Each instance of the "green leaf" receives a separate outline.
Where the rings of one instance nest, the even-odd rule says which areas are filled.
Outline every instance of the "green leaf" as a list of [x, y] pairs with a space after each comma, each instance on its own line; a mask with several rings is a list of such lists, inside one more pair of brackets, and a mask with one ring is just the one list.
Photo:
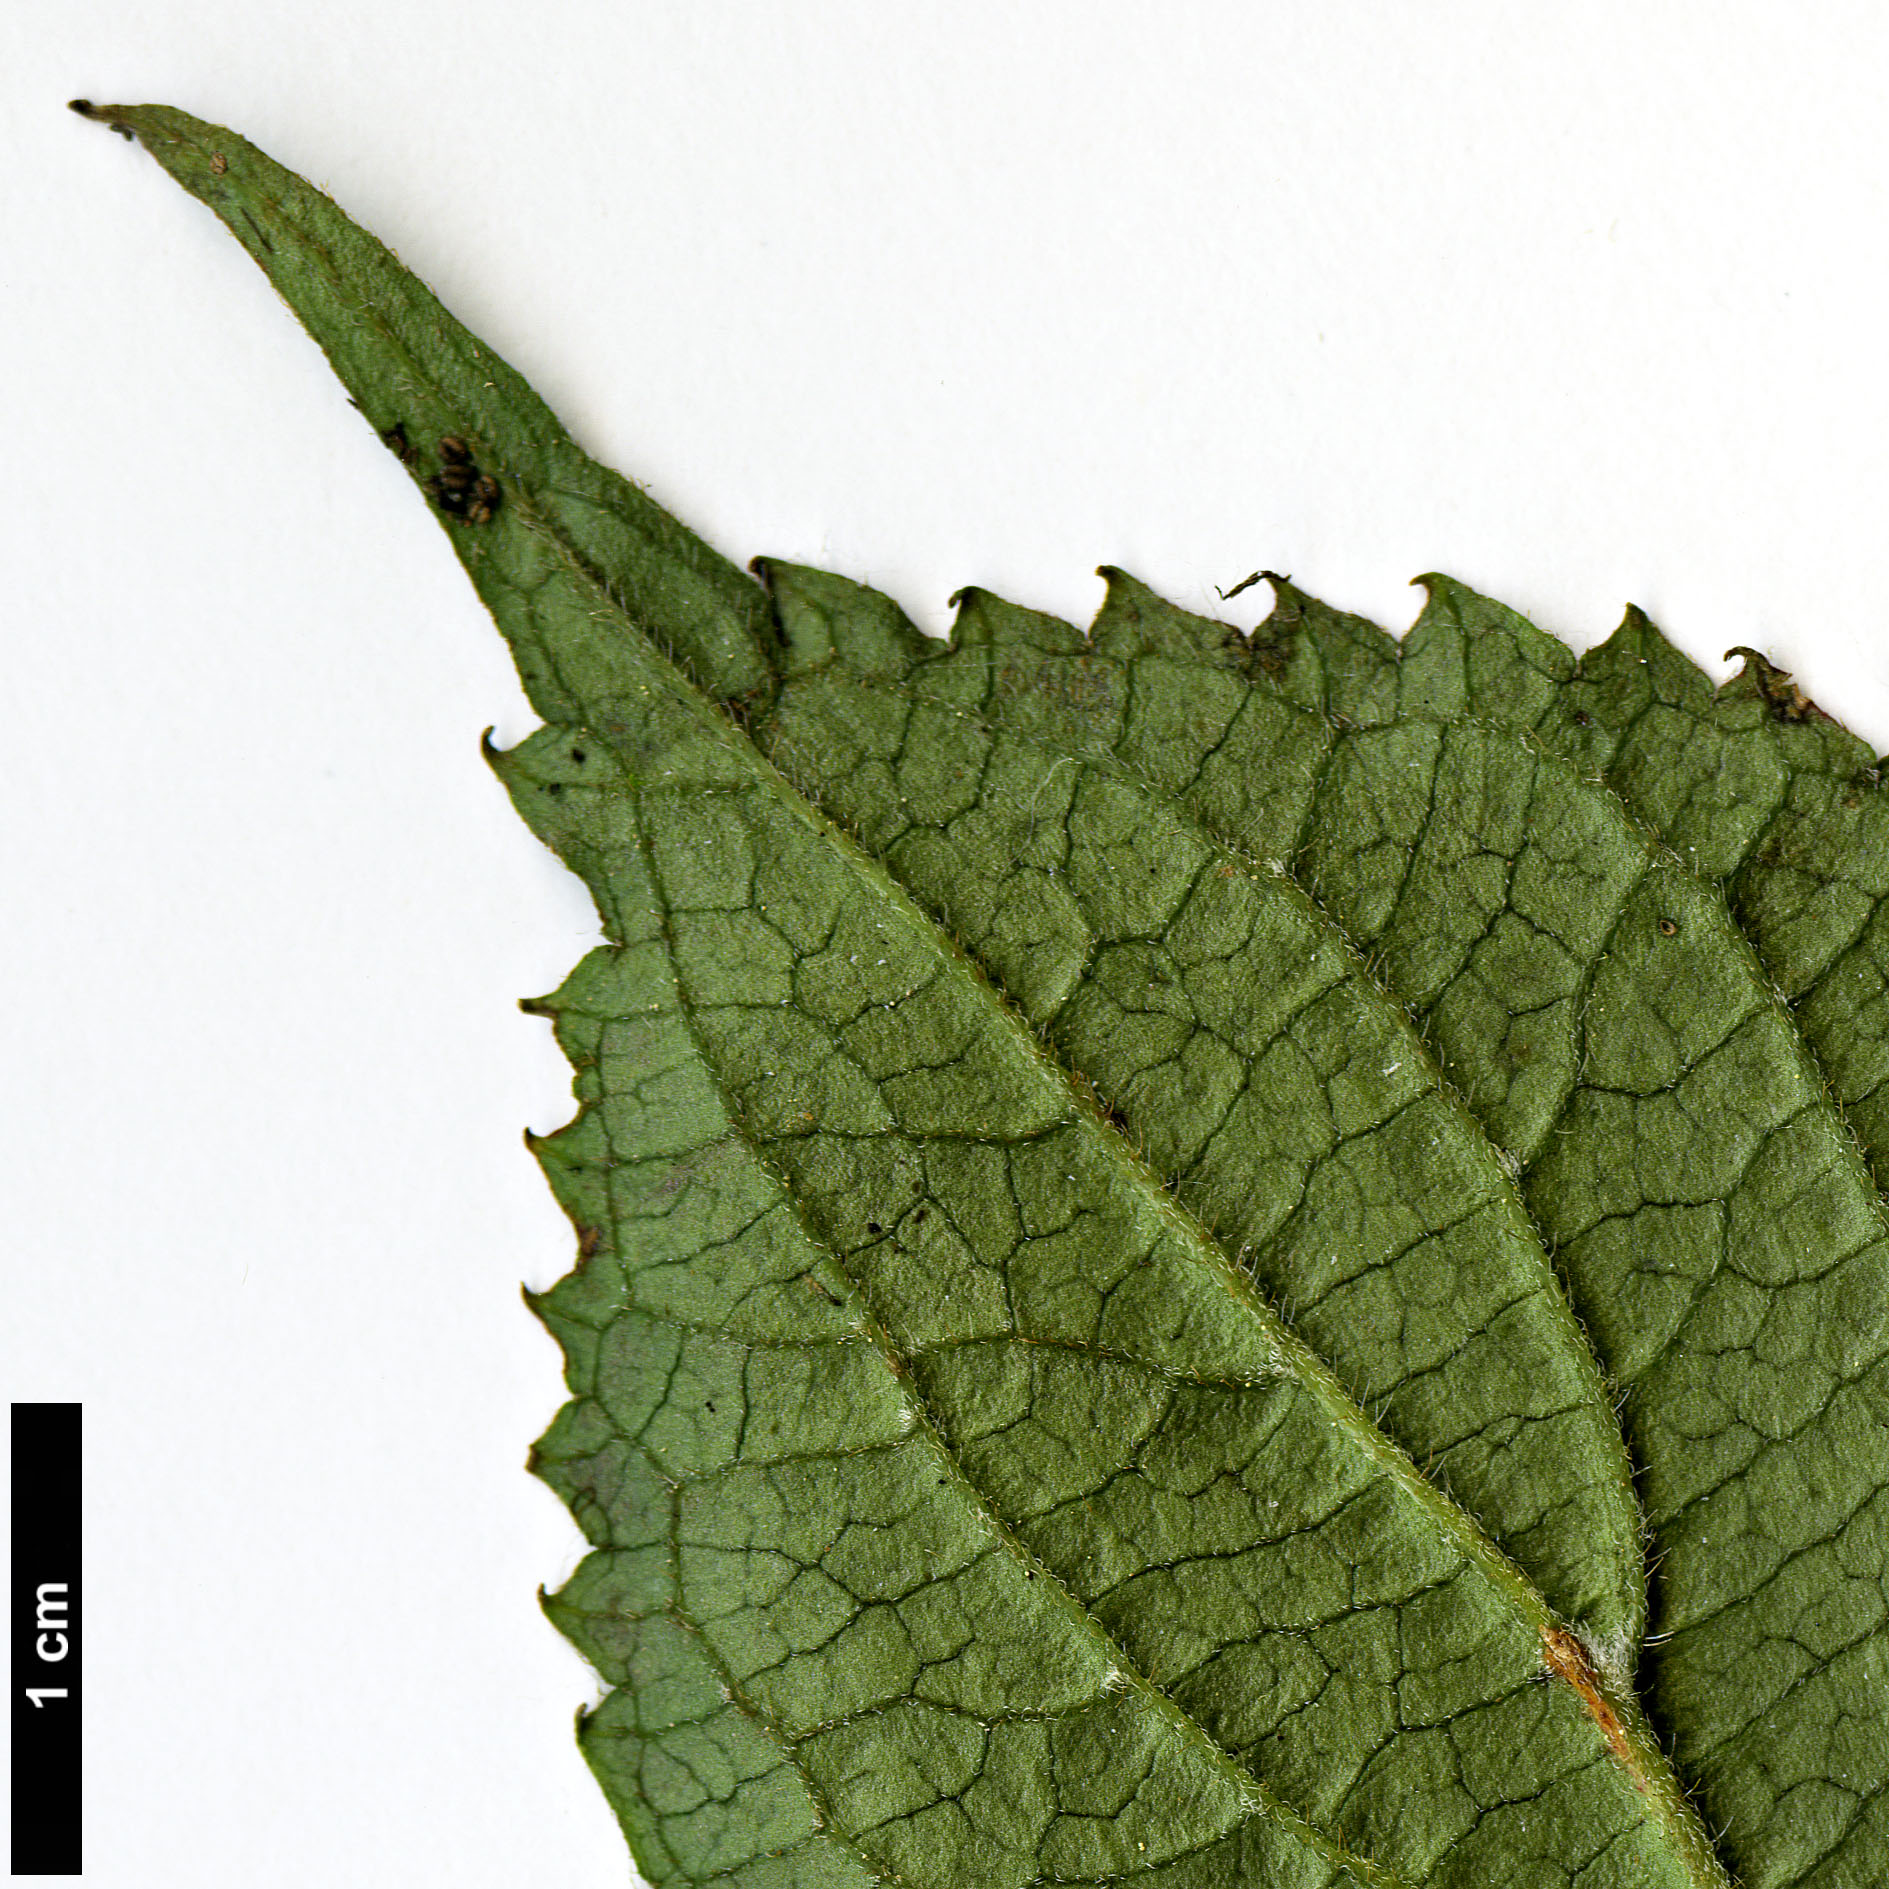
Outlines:
[[564, 1346], [572, 1398], [533, 1455], [594, 1546], [548, 1610], [613, 1688], [579, 1728], [584, 1750], [652, 1882], [1225, 1885], [1870, 1885], [1889, 1877], [1889, 1222], [1866, 1163], [1888, 1060], [1878, 926], [1889, 854], [1868, 757], [1761, 664], [1718, 695], [1639, 618], [1587, 661], [1447, 579], [1404, 645], [1279, 583], [1275, 616], [1252, 638], [1177, 610], [1118, 572], [1090, 632], [969, 592], [947, 645], [921, 638], [891, 601], [835, 576], [770, 564], [758, 586], [575, 446], [531, 392], [326, 199], [232, 134], [160, 107], [104, 109], [245, 242], [420, 486], [510, 644], [544, 729], [491, 761], [524, 817], [592, 887], [609, 940], [541, 1003], [577, 1070], [578, 1115], [536, 1151], [580, 1233], [577, 1269], [533, 1303]]
[[[982, 594], [967, 595], [950, 658], [940, 665], [914, 630], [849, 661], [848, 620], [887, 608], [833, 577], [773, 565], [770, 577], [789, 645], [786, 688], [754, 733], [788, 773], [888, 865], [1109, 1103], [1139, 1152], [1416, 1459], [1477, 1515], [1561, 1614], [1580, 1622], [1623, 1681], [1645, 1619], [1639, 1529], [1622, 1442], [1584, 1344], [1500, 1158], [1440, 1076], [1421, 1039], [1330, 922], [1277, 864], [1217, 840], [1180, 798], [1142, 783], [1185, 774], [1196, 762], [1154, 741], [1156, 674], [1138, 670], [1138, 775], [1113, 754], [1047, 737], [1012, 666], [1045, 650], [1089, 663], [1076, 632]], [[1277, 721], [1249, 691], [1246, 716], [1213, 757], [1236, 797], [1272, 780]], [[1177, 712], [1200, 717], [1199, 679], [1178, 666]], [[1262, 795], [1257, 817], [1277, 818], [1279, 801]]]

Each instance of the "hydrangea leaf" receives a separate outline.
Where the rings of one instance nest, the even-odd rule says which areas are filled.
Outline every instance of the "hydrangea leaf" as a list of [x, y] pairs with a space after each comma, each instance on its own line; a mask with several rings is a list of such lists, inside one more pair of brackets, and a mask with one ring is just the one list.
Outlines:
[[[596, 1548], [549, 1609], [613, 1687], [579, 1735], [643, 1869], [658, 1883], [1643, 1884], [1867, 1884], [1883, 1879], [1883, 1227], [1880, 1203], [1805, 1048], [1720, 899], [1566, 754], [1573, 660], [1539, 632], [1391, 640], [1284, 587], [1273, 624], [1252, 640], [1176, 610], [1119, 575], [1090, 634], [974, 596], [948, 649], [923, 646], [889, 602], [817, 574], [776, 570], [771, 597], [573, 445], [532, 394], [327, 200], [230, 133], [148, 106], [104, 110], [246, 242], [425, 493], [512, 647], [545, 729], [494, 762], [524, 817], [592, 886], [610, 941], [543, 1003], [578, 1071], [578, 1117], [538, 1151], [580, 1234], [580, 1265], [536, 1304], [565, 1347], [572, 1399], [535, 1454]], [[1624, 1466], [1632, 1449], [1661, 1546], [1650, 1695], [1682, 1786], [1633, 1690], [1642, 1591]], [[1628, 1400], [1623, 1440], [1574, 1313]], [[1709, 1845], [1686, 1786], [1725, 1834]]]

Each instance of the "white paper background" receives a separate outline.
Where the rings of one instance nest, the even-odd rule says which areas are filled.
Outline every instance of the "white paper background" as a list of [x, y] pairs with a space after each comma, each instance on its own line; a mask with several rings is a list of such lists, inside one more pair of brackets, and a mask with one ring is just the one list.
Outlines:
[[483, 725], [514, 741], [531, 725], [506, 660], [433, 525], [248, 261], [143, 155], [62, 112], [67, 96], [167, 100], [238, 128], [330, 189], [534, 380], [582, 438], [732, 553], [817, 561], [890, 587], [932, 628], [965, 581], [1083, 619], [1116, 561], [1195, 608], [1260, 564], [1402, 628], [1416, 571], [1444, 567], [1584, 646], [1636, 599], [1700, 658], [1757, 643], [1878, 745], [1889, 745], [1884, 330], [1888, 17], [1875, 7], [1714, 4], [860, 5], [340, 0], [311, 5], [13, 3], [0, 18], [6, 610], [5, 1375], [12, 1398], [84, 1399], [88, 1426], [89, 1879], [110, 1889], [622, 1883], [622, 1844], [568, 1737], [593, 1682], [531, 1604], [575, 1562], [575, 1530], [519, 1463], [559, 1398], [553, 1349], [516, 1300], [566, 1267], [572, 1244], [517, 1136], [563, 1119], [568, 1072], [513, 998], [552, 987], [592, 936], [585, 899], [517, 823], [476, 755]]

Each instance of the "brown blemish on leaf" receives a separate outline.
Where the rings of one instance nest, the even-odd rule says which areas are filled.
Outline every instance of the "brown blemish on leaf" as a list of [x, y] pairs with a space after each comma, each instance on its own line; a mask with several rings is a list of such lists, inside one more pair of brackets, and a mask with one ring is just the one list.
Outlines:
[[1745, 646], [1735, 646], [1725, 652], [1724, 660], [1740, 656], [1746, 665], [1742, 675], [1750, 679], [1773, 716], [1782, 721], [1801, 721], [1813, 718], [1831, 720], [1792, 680], [1790, 673], [1778, 667], [1760, 652]]
[[581, 1258], [590, 1259], [599, 1249], [603, 1240], [603, 1229], [594, 1225], [585, 1225], [579, 1228], [579, 1253]]
[[1614, 1710], [1601, 1691], [1598, 1677], [1582, 1643], [1571, 1631], [1560, 1627], [1541, 1628], [1544, 1662], [1549, 1672], [1569, 1685], [1638, 1790], [1645, 1794], [1647, 1786], [1638, 1758]]
[[216, 152], [210, 157], [209, 167], [213, 175], [222, 176], [228, 171], [228, 161], [226, 155], [221, 152]]

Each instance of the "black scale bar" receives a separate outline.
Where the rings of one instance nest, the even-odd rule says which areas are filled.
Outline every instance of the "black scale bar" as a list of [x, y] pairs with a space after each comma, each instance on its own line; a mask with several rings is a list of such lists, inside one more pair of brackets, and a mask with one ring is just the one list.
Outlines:
[[12, 1404], [12, 1822], [11, 1867], [13, 1875], [81, 1875], [81, 1520], [82, 1408], [81, 1404]]

